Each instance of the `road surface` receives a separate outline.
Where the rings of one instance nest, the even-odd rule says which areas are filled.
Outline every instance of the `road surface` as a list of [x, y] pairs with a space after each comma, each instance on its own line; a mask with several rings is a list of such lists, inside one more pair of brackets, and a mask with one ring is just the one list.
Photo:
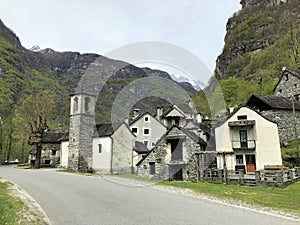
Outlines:
[[148, 186], [138, 185], [130, 182], [114, 181], [99, 177], [82, 176], [64, 173], [60, 173], [50, 169], [32, 170], [18, 169], [8, 166], [0, 166], [0, 177], [11, 181], [17, 184], [36, 200], [47, 214], [50, 220], [53, 225], [136, 225], [211, 225], [241, 225], [266, 225], [270, 224], [275, 225], [279, 225], [300, 224], [298, 222], [241, 208], [234, 207], [217, 203], [212, 201], [174, 194], [154, 189]]

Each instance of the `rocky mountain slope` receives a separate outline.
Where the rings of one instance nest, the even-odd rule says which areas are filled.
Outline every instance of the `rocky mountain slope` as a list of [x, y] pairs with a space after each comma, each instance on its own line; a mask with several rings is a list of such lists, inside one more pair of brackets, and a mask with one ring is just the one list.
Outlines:
[[[273, 94], [273, 89], [282, 73], [281, 71], [284, 66], [292, 70], [297, 70], [300, 66], [300, 0], [241, 0], [242, 9], [234, 14], [228, 21], [226, 27], [227, 31], [223, 51], [216, 61], [215, 77], [206, 90], [213, 105], [214, 100], [219, 93], [212, 94], [212, 90], [216, 87], [216, 81], [220, 84], [226, 103], [228, 107], [234, 107], [245, 102], [251, 94]], [[204, 101], [203, 93], [199, 91], [198, 98], [198, 102]]]
[[[55, 120], [59, 123], [68, 124], [67, 120], [69, 111], [69, 94], [73, 93], [77, 87], [78, 83], [90, 64], [97, 60], [98, 63], [105, 65], [113, 65], [120, 62], [95, 54], [81, 54], [78, 52], [58, 52], [49, 48], [41, 50], [35, 48], [34, 51], [24, 48], [15, 33], [4, 25], [0, 19], [0, 116], [5, 117], [11, 115], [14, 108], [18, 106], [23, 98], [33, 93], [38, 93], [44, 90], [50, 90], [57, 94], [57, 102]], [[139, 68], [133, 65], [123, 63], [125, 67], [115, 73], [100, 94], [97, 106], [97, 122], [110, 122], [110, 109], [115, 98], [123, 87], [134, 80], [145, 77], [153, 76], [162, 77], [171, 80], [169, 74], [163, 71], [148, 69], [150, 68]], [[142, 101], [138, 107], [142, 107], [142, 110], [146, 110], [154, 112], [157, 104], [161, 105], [167, 102], [158, 98], [153, 99], [146, 99]], [[197, 91], [191, 85], [186, 83], [179, 84], [182, 88], [192, 95]]]

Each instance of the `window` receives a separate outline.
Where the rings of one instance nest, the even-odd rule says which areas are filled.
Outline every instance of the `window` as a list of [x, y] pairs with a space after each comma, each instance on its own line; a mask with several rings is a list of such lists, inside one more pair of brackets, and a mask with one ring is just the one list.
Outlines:
[[247, 115], [239, 115], [241, 116], [237, 116], [238, 120], [247, 120]]
[[98, 144], [98, 152], [101, 153], [102, 153], [102, 144]]
[[132, 133], [137, 133], [138, 132], [138, 128], [132, 128]]
[[56, 154], [56, 150], [52, 150], [52, 155], [55, 156]]
[[150, 135], [150, 131], [147, 127], [145, 130], [144, 128], [144, 134], [148, 135], [149, 133]]
[[243, 155], [236, 155], [236, 164], [243, 164]]
[[248, 142], [247, 138], [248, 140], [247, 135], [247, 130], [241, 130], [239, 131], [240, 137], [240, 143], [242, 148], [246, 148], [248, 147], [248, 143], [247, 140]]
[[155, 173], [155, 162], [149, 162], [149, 173], [150, 175], [154, 175]]
[[50, 165], [50, 160], [45, 160], [45, 164], [48, 165]]
[[285, 75], [285, 80], [288, 81], [289, 79], [288, 74]]
[[76, 97], [75, 96], [74, 100], [73, 104], [74, 102], [73, 107], [73, 112], [79, 111], [78, 110], [78, 98]]
[[144, 145], [147, 146], [148, 146], [148, 141], [144, 141]]
[[297, 88], [297, 84], [294, 84], [294, 87]]
[[90, 98], [89, 97], [85, 97], [85, 112], [88, 112], [90, 107], [89, 108], [90, 104]]
[[280, 92], [278, 93], [282, 93], [282, 89], [277, 90]]
[[147, 116], [145, 116], [144, 119], [145, 122], [148, 122], [149, 121], [149, 117]]

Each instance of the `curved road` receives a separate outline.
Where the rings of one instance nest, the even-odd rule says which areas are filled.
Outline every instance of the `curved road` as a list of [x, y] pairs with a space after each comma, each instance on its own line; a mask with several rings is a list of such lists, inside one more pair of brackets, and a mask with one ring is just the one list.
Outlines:
[[64, 173], [60, 173], [50, 169], [34, 170], [15, 169], [9, 166], [0, 167], [0, 177], [11, 181], [17, 184], [33, 197], [37, 201], [47, 214], [50, 220], [53, 225], [134, 225], [203, 225], [213, 225], [217, 224], [228, 225], [254, 225], [278, 225], [300, 224], [297, 222], [240, 208], [228, 206], [207, 200], [203, 200], [185, 196], [182, 196], [153, 189], [146, 186], [139, 186], [132, 183], [112, 182], [106, 179], [99, 177], [80, 176]]

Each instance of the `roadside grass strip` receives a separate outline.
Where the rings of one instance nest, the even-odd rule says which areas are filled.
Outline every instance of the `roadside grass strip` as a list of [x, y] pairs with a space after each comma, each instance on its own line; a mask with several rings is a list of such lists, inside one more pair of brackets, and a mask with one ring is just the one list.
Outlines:
[[288, 213], [294, 213], [300, 216], [300, 182], [297, 182], [285, 188], [257, 187], [252, 187], [233, 185], [228, 185], [219, 183], [201, 182], [180, 182], [160, 181], [156, 184], [162, 185], [171, 186], [190, 189], [196, 192], [204, 194], [209, 196], [216, 197], [222, 200], [235, 200], [243, 202], [247, 204], [253, 205], [257, 205], [273, 209], [277, 209], [282, 210]]

